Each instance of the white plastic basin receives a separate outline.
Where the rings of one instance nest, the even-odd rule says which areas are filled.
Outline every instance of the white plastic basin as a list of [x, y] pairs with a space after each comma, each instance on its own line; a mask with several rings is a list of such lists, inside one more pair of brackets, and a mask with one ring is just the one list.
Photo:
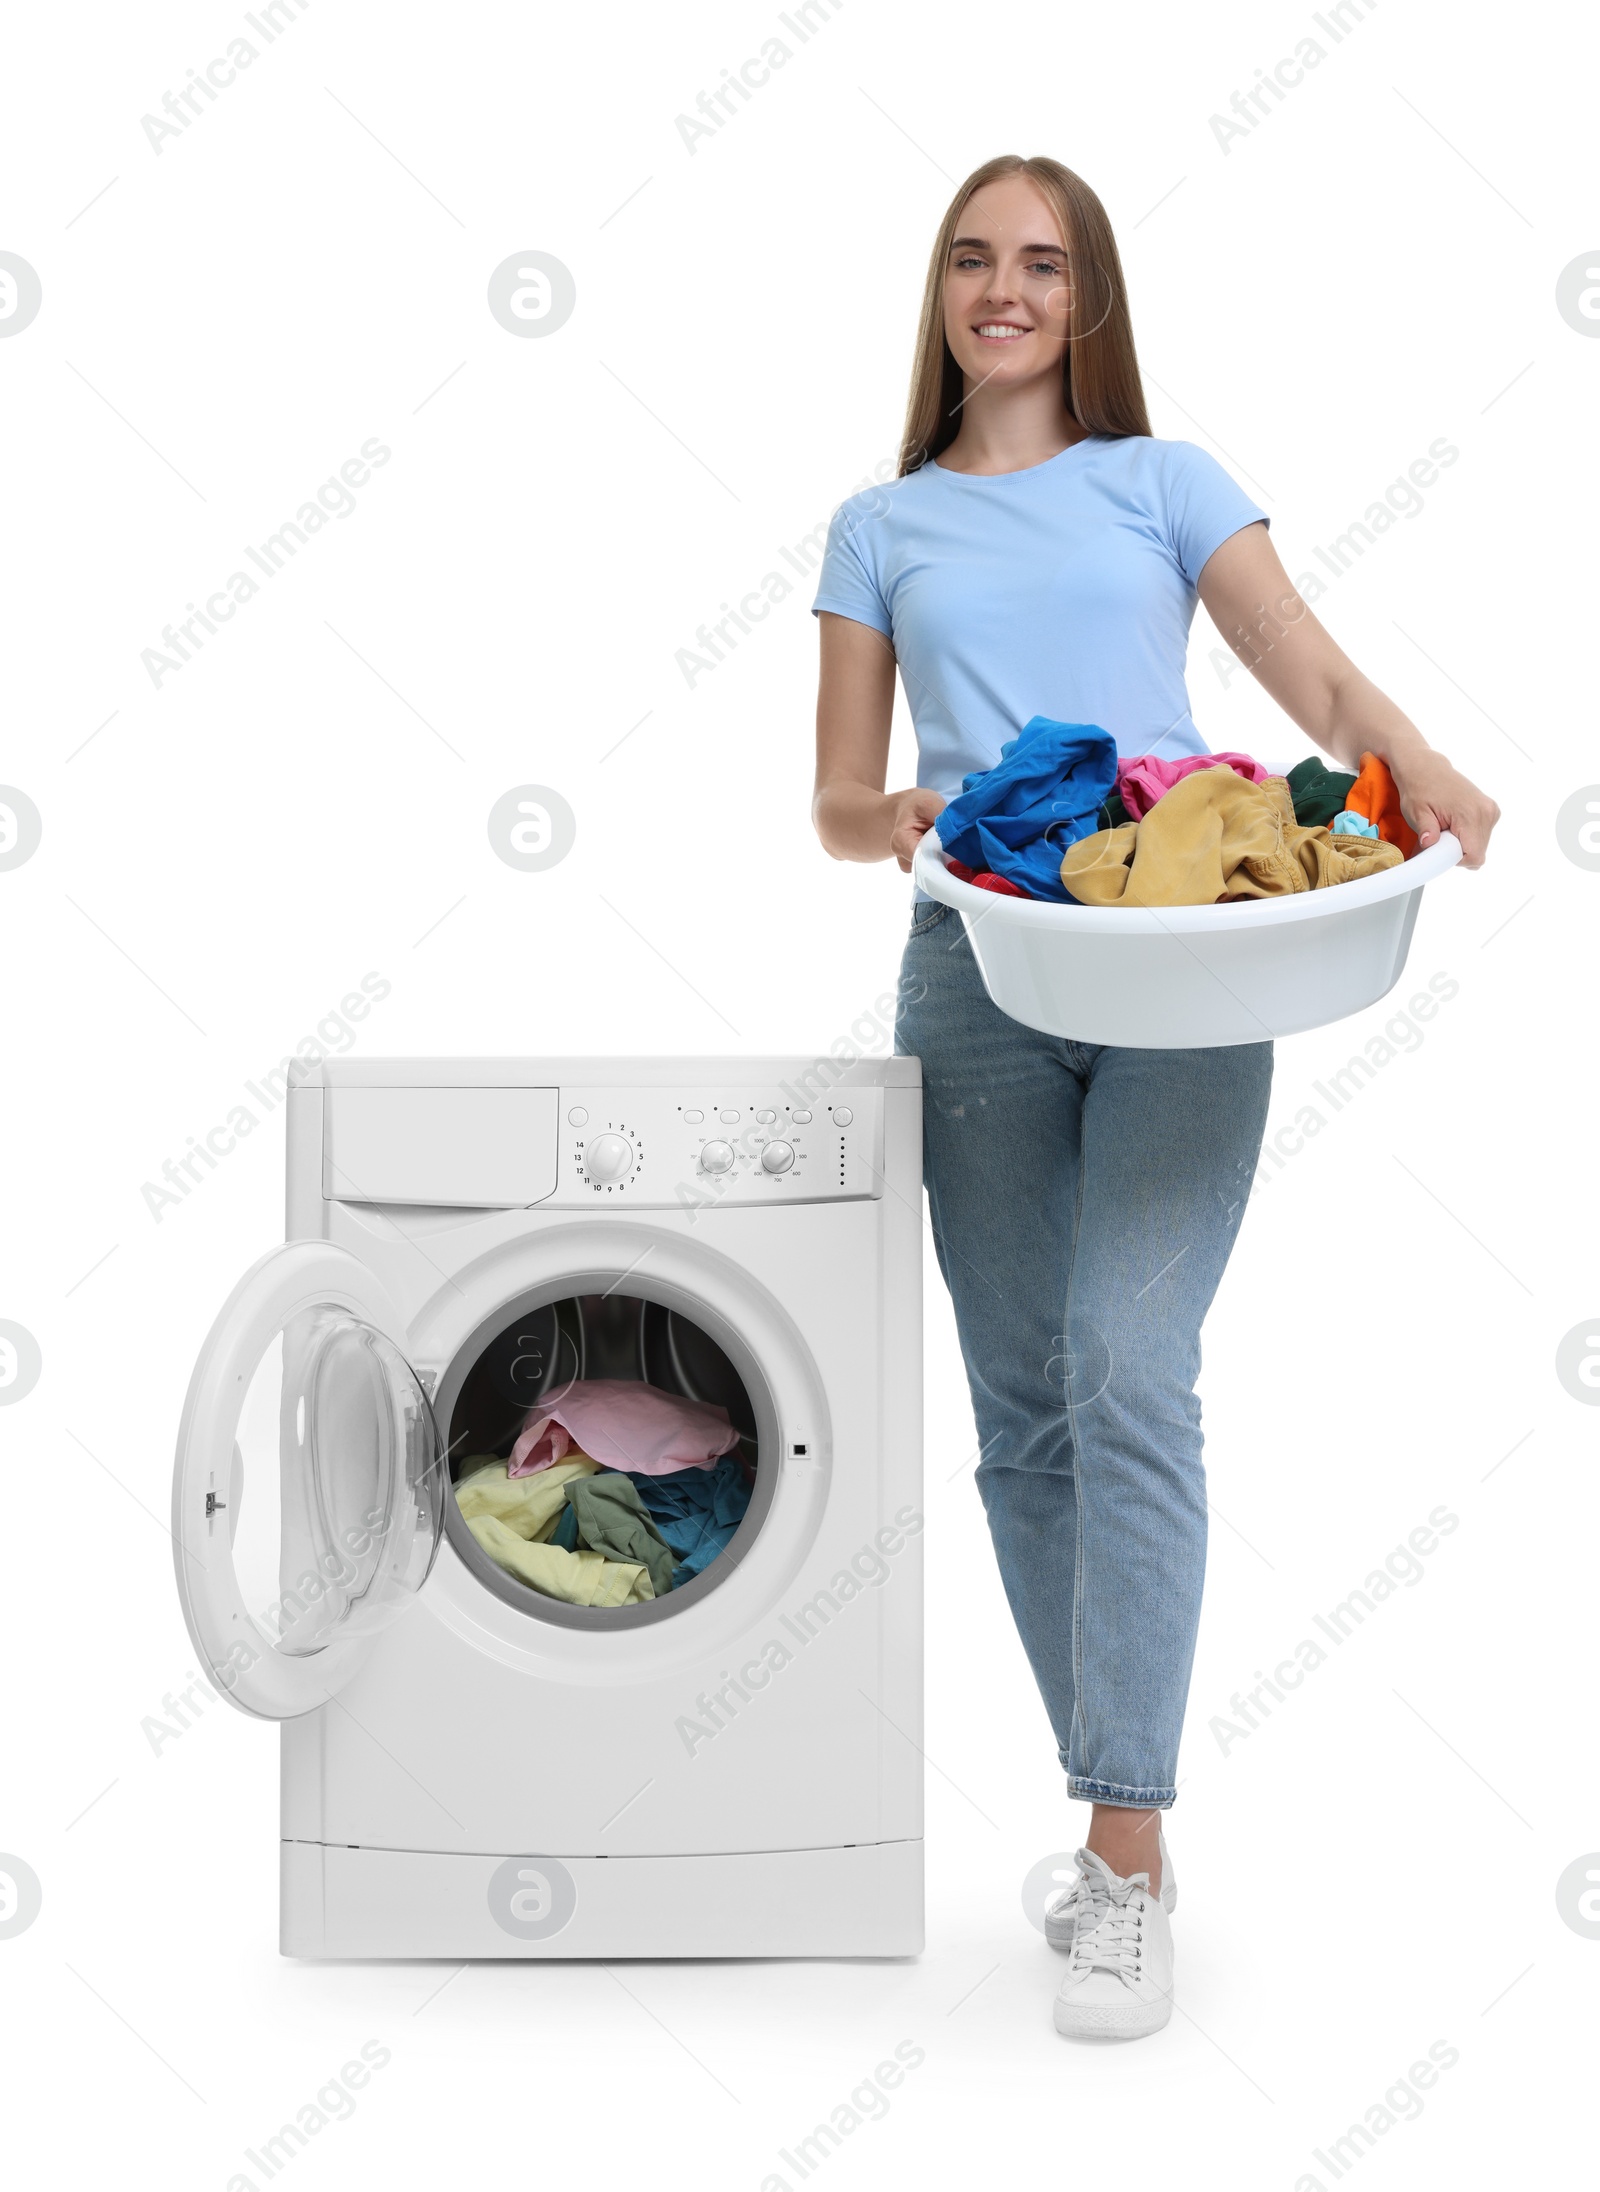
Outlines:
[[1045, 1033], [1093, 1044], [1141, 1048], [1211, 1047], [1256, 1042], [1309, 1030], [1355, 1013], [1387, 995], [1403, 972], [1424, 886], [1459, 861], [1462, 847], [1451, 833], [1407, 862], [1360, 880], [1304, 893], [1231, 904], [1153, 908], [1064, 906], [989, 892], [952, 876], [936, 832], [929, 830], [918, 847], [912, 868], [918, 891], [959, 911], [988, 995], [1008, 1016]]

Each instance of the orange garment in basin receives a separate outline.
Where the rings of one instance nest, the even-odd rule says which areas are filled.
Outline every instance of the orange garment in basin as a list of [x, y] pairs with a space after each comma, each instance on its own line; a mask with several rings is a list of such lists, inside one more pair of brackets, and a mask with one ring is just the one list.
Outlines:
[[1344, 807], [1376, 826], [1380, 841], [1398, 846], [1404, 858], [1409, 859], [1419, 848], [1420, 840], [1403, 815], [1397, 788], [1388, 767], [1380, 757], [1364, 752], [1356, 782], [1347, 796]]

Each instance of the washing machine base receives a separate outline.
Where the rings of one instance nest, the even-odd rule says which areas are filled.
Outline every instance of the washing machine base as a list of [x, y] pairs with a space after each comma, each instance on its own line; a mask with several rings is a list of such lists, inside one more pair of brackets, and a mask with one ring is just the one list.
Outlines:
[[313, 1958], [575, 1959], [907, 1956], [923, 1949], [923, 1846], [919, 1839], [821, 1849], [705, 1855], [564, 1858], [424, 1852], [288, 1841], [282, 1844], [280, 1946], [285, 1955]]

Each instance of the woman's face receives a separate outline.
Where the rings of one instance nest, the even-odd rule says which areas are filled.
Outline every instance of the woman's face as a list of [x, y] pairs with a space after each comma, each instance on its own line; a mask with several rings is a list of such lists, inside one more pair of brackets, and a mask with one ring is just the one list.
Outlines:
[[969, 199], [960, 217], [944, 274], [945, 340], [970, 385], [1015, 386], [1047, 373], [1059, 374], [1068, 328], [1070, 293], [1065, 241], [1057, 217], [1036, 184], [1020, 173], [989, 184]]

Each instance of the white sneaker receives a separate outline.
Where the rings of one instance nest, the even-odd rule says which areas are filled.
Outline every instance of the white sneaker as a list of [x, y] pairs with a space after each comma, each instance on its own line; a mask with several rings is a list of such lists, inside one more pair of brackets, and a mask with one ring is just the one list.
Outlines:
[[1170, 1922], [1160, 1900], [1149, 1892], [1147, 1872], [1121, 1879], [1094, 1852], [1079, 1851], [1078, 1912], [1093, 1911], [1094, 1923], [1076, 1930], [1067, 1971], [1053, 2006], [1056, 2031], [1072, 2038], [1113, 2039], [1146, 2036], [1164, 2027], [1171, 2017], [1173, 1984], [1173, 1950]]
[[[1059, 1891], [1047, 1904], [1044, 1915], [1044, 1936], [1051, 1946], [1064, 1952], [1070, 1952], [1076, 1932], [1080, 1902], [1093, 1906], [1097, 1895], [1103, 1903], [1104, 1894], [1099, 1875], [1086, 1873], [1080, 1863], [1078, 1877], [1070, 1886]], [[1159, 1900], [1169, 1916], [1176, 1905], [1176, 1881], [1163, 1830], [1158, 1825], [1158, 1847], [1163, 1883]], [[1095, 1921], [1086, 1907], [1084, 1914], [1086, 1928]]]

